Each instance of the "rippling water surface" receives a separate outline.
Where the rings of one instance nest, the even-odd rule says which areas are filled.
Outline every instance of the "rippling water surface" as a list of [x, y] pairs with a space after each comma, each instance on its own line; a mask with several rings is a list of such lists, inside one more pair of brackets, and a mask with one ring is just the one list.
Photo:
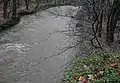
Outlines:
[[[0, 83], [60, 83], [60, 76], [57, 74], [56, 73], [60, 72], [61, 68], [60, 67], [64, 65], [70, 58], [68, 55], [70, 54], [70, 50], [69, 52], [66, 52], [58, 56], [50, 57], [57, 54], [61, 48], [68, 45], [69, 44], [66, 39], [66, 38], [69, 39], [63, 34], [57, 32], [55, 31], [66, 30], [67, 24], [70, 20], [70, 18], [66, 17], [62, 17], [54, 15], [53, 15], [46, 10], [46, 11], [39, 12], [33, 15], [24, 16], [19, 24], [7, 30], [0, 33], [0, 79]], [[67, 12], [68, 14], [68, 8], [70, 12], [70, 8], [71, 9], [75, 10], [75, 8], [70, 6], [70, 7], [62, 7], [62, 10], [58, 7], [57, 9], [60, 11], [61, 10], [63, 14], [64, 13]], [[54, 12], [54, 8], [52, 8], [48, 10]], [[63, 12], [63, 8], [64, 8], [64, 12]]]

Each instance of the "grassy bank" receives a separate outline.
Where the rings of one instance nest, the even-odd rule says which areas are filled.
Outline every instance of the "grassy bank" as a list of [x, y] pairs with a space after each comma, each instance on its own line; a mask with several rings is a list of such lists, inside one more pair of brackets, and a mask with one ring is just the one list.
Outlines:
[[120, 83], [120, 54], [118, 53], [109, 53], [97, 52], [93, 52], [88, 55], [88, 56], [76, 58], [70, 67], [65, 70], [64, 72], [64, 76], [63, 83]]

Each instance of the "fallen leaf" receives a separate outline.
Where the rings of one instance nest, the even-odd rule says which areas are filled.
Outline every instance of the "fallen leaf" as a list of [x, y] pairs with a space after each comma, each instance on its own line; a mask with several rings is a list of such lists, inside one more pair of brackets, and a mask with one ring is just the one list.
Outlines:
[[108, 66], [112, 67], [118, 67], [118, 63], [113, 63]]
[[120, 76], [120, 71], [118, 71], [118, 75]]
[[87, 83], [87, 80], [83, 79], [84, 80], [80, 83]]
[[89, 76], [88, 80], [89, 79], [90, 80], [94, 80], [94, 76], [91, 74], [87, 76]]
[[82, 76], [80, 76], [79, 81], [83, 81], [84, 77]]
[[72, 74], [72, 78], [76, 80], [77, 75], [76, 74]]
[[104, 73], [104, 71], [101, 71], [97, 72], [97, 75], [103, 75]]

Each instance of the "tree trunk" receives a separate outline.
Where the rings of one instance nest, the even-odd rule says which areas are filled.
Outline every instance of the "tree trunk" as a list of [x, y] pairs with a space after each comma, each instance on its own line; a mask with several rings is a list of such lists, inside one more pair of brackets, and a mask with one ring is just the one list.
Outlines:
[[100, 15], [100, 17], [98, 29], [98, 37], [102, 38], [101, 37], [102, 28], [103, 16], [103, 10]]
[[98, 37], [102, 38], [101, 37], [102, 28], [103, 16], [103, 5], [105, 1], [106, 0], [100, 0], [99, 5], [100, 3], [99, 7], [101, 11], [100, 13], [99, 20], [98, 33]]
[[18, 9], [20, 6], [20, 0], [17, 1]]
[[116, 27], [118, 15], [118, 13], [120, 10], [120, 1], [118, 0], [114, 0], [113, 5], [111, 9], [110, 14], [108, 17], [107, 28], [106, 27], [107, 32], [106, 36], [106, 40], [108, 43], [112, 43], [114, 40], [114, 31]]
[[15, 19], [16, 17], [16, 13], [17, 9], [16, 4], [16, 0], [13, 0], [13, 10], [12, 15], [12, 19]]
[[[107, 24], [107, 34], [106, 39], [108, 43], [112, 43], [114, 40], [114, 27], [116, 26], [112, 26], [113, 22], [111, 19]], [[116, 22], [115, 23], [116, 25]]]
[[6, 19], [7, 19], [7, 13], [8, 1], [10, 0], [6, 0], [5, 2], [4, 0], [3, 7], [3, 18]]
[[28, 10], [29, 8], [29, 0], [25, 0], [26, 9]]

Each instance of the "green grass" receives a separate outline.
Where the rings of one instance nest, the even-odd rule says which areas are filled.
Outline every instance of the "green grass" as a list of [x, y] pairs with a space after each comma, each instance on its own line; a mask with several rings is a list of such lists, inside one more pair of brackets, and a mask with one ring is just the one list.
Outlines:
[[[118, 53], [109, 53], [97, 52], [93, 52], [91, 53], [87, 56], [83, 57], [79, 57], [74, 60], [71, 66], [67, 68], [64, 72], [64, 76], [63, 83], [77, 83], [78, 80], [80, 76], [81, 76], [85, 77], [89, 75], [93, 75], [94, 79], [88, 81], [90, 82], [87, 83], [100, 83], [100, 81], [101, 79], [103, 83], [110, 83], [110, 81], [114, 81], [111, 83], [120, 83], [120, 79], [120, 75], [117, 74], [120, 73], [120, 54]], [[96, 74], [100, 71], [103, 71], [104, 72], [103, 75], [98, 75]], [[117, 63], [117, 66], [116, 67], [112, 66], [113, 67], [109, 66], [115, 63]], [[118, 81], [119, 81], [119, 82], [115, 82]]]

